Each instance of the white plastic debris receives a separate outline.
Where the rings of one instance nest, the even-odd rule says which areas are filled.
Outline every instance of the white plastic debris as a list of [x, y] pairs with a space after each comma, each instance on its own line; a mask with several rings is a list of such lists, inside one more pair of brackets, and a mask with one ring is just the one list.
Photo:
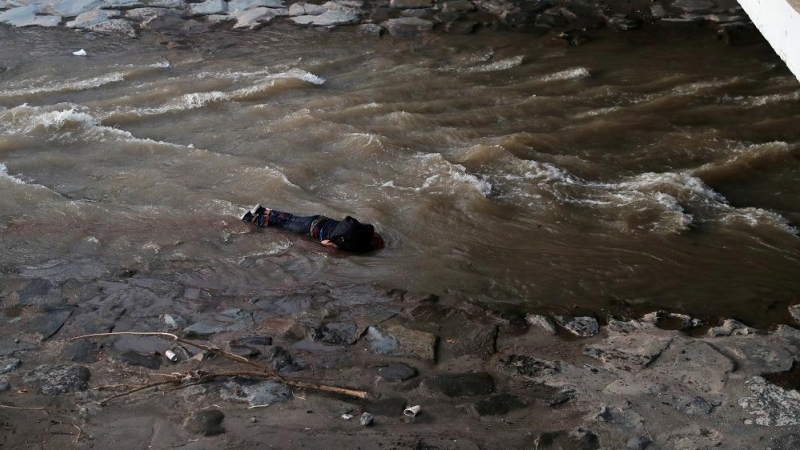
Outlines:
[[421, 407], [420, 405], [416, 405], [409, 407], [405, 408], [404, 413], [405, 416], [412, 417], [412, 418], [419, 414]]
[[341, 417], [344, 420], [349, 420], [353, 418], [353, 415], [351, 414], [342, 414]]
[[76, 56], [87, 56], [87, 52], [83, 49], [81, 49], [79, 50], [72, 53], [72, 54]]

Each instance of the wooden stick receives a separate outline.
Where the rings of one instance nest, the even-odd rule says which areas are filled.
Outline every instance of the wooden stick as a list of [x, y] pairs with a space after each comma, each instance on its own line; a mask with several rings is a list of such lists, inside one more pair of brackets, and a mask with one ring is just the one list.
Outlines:
[[[226, 372], [218, 374], [208, 373], [208, 377], [243, 376], [251, 376], [272, 379], [286, 385], [342, 394], [358, 398], [367, 398], [369, 394], [365, 391], [356, 390], [334, 386], [309, 383], [283, 377], [269, 367], [258, 364], [244, 357], [230, 353], [215, 347], [199, 344], [180, 338], [176, 335], [164, 332], [108, 332], [110, 333], [91, 334], [79, 336], [68, 339], [69, 341], [93, 337], [106, 337], [118, 335], [133, 335], [167, 337], [174, 341], [205, 350], [212, 354], [218, 354], [227, 359], [249, 365], [258, 368], [261, 372]], [[101, 404], [115, 398], [129, 394], [149, 387], [176, 382], [175, 379], [155, 384], [142, 386], [136, 389], [110, 397], [102, 401]]]
[[137, 392], [142, 390], [167, 384], [174, 384], [180, 381], [174, 379], [172, 380], [163, 381], [152, 383], [150, 383], [122, 393], [116, 394], [112, 396], [97, 402], [100, 406], [104, 405], [111, 400]]
[[19, 410], [44, 410], [47, 408], [41, 407], [19, 407], [8, 405], [6, 405], [0, 404], [0, 408], [14, 409]]

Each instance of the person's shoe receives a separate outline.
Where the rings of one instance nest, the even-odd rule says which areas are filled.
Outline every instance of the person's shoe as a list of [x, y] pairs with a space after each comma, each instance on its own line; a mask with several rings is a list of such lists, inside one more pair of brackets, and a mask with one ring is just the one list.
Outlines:
[[241, 221], [248, 223], [252, 222], [254, 216], [251, 211], [246, 211], [241, 217]]
[[250, 213], [254, 216], [256, 216], [264, 214], [268, 210], [259, 204], [255, 205], [250, 211]]

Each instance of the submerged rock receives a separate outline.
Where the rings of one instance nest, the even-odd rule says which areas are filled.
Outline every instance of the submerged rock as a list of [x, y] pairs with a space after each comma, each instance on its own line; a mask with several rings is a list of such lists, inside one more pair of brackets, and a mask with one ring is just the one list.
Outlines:
[[88, 389], [88, 382], [91, 376], [89, 369], [83, 366], [75, 365], [42, 365], [25, 375], [23, 379], [23, 383], [36, 389], [40, 394], [47, 395], [57, 395], [79, 391], [83, 391]]
[[204, 436], [214, 436], [224, 433], [225, 431], [221, 424], [225, 416], [223, 412], [219, 410], [205, 410], [203, 411], [195, 412], [185, 419], [184, 426], [188, 431]]

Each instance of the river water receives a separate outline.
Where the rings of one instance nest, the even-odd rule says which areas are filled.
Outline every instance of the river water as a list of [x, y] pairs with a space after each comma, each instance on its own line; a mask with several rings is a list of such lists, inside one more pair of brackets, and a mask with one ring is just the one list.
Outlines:
[[[730, 48], [703, 33], [699, 35], [610, 34], [579, 48], [566, 48], [522, 34], [484, 33], [477, 36], [435, 36], [419, 39], [361, 39], [349, 30], [326, 32], [307, 30], [206, 34], [188, 49], [169, 49], [152, 39], [126, 40], [59, 31], [2, 29], [0, 46], [0, 263], [7, 271], [56, 259], [101, 261], [109, 267], [174, 270], [213, 268], [252, 285], [289, 287], [309, 283], [376, 283], [423, 292], [452, 293], [532, 311], [622, 313], [660, 307], [708, 316], [732, 316], [756, 325], [786, 319], [785, 305], [800, 300], [800, 196], [800, 86], [765, 42]], [[374, 224], [387, 237], [388, 249], [366, 256], [349, 256], [277, 230], [254, 231], [237, 220], [243, 209], [257, 203], [302, 214], [350, 215]], [[88, 57], [71, 55], [83, 47]]]

